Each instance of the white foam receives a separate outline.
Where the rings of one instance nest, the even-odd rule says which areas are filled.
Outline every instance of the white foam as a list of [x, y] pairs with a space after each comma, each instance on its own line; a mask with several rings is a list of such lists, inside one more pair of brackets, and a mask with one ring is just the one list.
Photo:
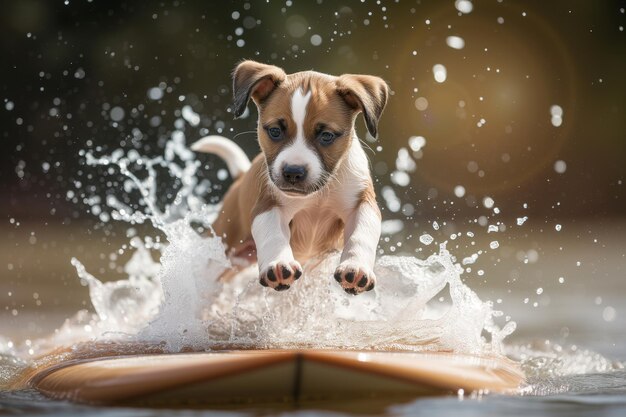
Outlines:
[[624, 364], [616, 361], [612, 361], [593, 351], [580, 348], [575, 345], [563, 346], [546, 340], [528, 344], [507, 346], [505, 350], [508, 356], [521, 362], [522, 368], [526, 375], [526, 385], [521, 389], [521, 393], [528, 395], [552, 395], [569, 391], [576, 391], [574, 380], [565, 378], [570, 376], [611, 372], [624, 369]]

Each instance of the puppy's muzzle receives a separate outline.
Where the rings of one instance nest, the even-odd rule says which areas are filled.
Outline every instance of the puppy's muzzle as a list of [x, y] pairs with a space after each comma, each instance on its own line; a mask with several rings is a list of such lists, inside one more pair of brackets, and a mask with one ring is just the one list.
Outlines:
[[292, 185], [298, 185], [305, 181], [307, 177], [307, 170], [305, 166], [299, 165], [285, 165], [282, 172], [284, 180], [288, 183]]

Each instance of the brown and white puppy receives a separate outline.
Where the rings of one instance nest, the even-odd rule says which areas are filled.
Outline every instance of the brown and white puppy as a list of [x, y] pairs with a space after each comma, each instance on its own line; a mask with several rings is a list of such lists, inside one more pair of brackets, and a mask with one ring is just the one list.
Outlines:
[[301, 262], [327, 251], [344, 248], [334, 277], [349, 294], [356, 294], [370, 290], [375, 286], [374, 266], [381, 225], [380, 211], [377, 205], [367, 157], [356, 135], [354, 125], [357, 114], [363, 113], [368, 131], [374, 136], [388, 96], [388, 88], [383, 80], [375, 76], [346, 74], [338, 77], [311, 71], [286, 74], [281, 68], [252, 61], [243, 61], [234, 70], [234, 112], [236, 117], [242, 115], [251, 97], [258, 109], [258, 138], [262, 152], [251, 163], [239, 147], [227, 139], [217, 136], [205, 137], [191, 146], [193, 150], [214, 153], [225, 159], [231, 173], [236, 180], [225, 195], [221, 212], [213, 225], [214, 232], [223, 238], [231, 257], [241, 256], [255, 248], [260, 272], [260, 283], [279, 291], [287, 289], [302, 275]]

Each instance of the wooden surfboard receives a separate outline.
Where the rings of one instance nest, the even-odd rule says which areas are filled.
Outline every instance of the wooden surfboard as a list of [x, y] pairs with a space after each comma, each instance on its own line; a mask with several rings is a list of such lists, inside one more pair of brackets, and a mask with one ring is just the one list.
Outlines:
[[60, 364], [33, 377], [30, 384], [49, 397], [93, 404], [119, 404], [153, 406], [180, 406], [220, 404], [301, 403], [310, 401], [433, 395], [456, 394], [461, 390], [467, 394], [479, 390], [486, 392], [511, 392], [523, 382], [524, 376], [516, 363], [505, 358], [489, 358], [440, 353], [422, 353], [310, 350], [251, 350], [204, 353], [140, 355], [79, 361], [69, 364]]

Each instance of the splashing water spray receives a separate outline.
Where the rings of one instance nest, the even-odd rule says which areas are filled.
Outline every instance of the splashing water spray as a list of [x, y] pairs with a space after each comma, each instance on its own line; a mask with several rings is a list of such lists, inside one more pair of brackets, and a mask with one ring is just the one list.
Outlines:
[[[255, 264], [223, 282], [217, 279], [230, 265], [220, 238], [199, 234], [193, 224], [201, 224], [208, 228], [220, 209], [219, 204], [207, 204], [202, 199], [208, 188], [199, 184], [196, 174], [201, 165], [187, 146], [182, 124], [177, 122], [177, 128], [166, 143], [163, 155], [151, 158], [144, 157], [134, 150], [127, 152], [119, 149], [106, 156], [96, 156], [90, 151], [81, 152], [88, 166], [114, 168], [125, 177], [124, 190], [128, 195], [138, 191], [135, 209], [110, 194], [105, 201], [109, 211], [99, 210], [101, 219], [111, 218], [129, 225], [130, 246], [135, 252], [124, 268], [127, 279], [103, 283], [88, 272], [77, 258], [71, 259], [80, 279], [89, 286], [89, 292], [96, 314], [88, 317], [83, 314], [67, 321], [55, 337], [55, 344], [89, 340], [139, 342], [165, 345], [166, 351], [175, 352], [185, 349], [201, 350], [222, 347], [255, 348], [292, 348], [300, 347], [430, 351], [446, 351], [477, 354], [501, 354], [502, 340], [516, 328], [511, 320], [501, 329], [494, 321], [503, 314], [494, 310], [491, 303], [482, 301], [461, 279], [462, 268], [446, 248], [446, 243], [440, 244], [438, 252], [423, 260], [411, 257], [383, 256], [378, 259], [375, 269], [379, 284], [374, 292], [354, 297], [348, 296], [330, 279], [340, 256], [336, 253], [318, 257], [304, 265], [305, 279], [286, 293], [271, 292], [258, 285]], [[157, 203], [158, 174], [164, 172], [181, 183], [172, 202], [160, 210]], [[155, 236], [138, 237], [131, 226], [150, 222]], [[445, 307], [431, 305], [431, 301], [447, 290], [451, 302]], [[152, 256], [155, 251], [160, 256], [157, 263]]]
[[[378, 258], [374, 269], [378, 280], [375, 290], [355, 297], [345, 294], [332, 278], [340, 253], [322, 254], [303, 265], [305, 277], [286, 292], [270, 291], [258, 284], [257, 266], [253, 264], [223, 281], [218, 278], [231, 267], [220, 238], [212, 235], [210, 226], [221, 209], [220, 204], [208, 204], [203, 197], [210, 193], [211, 182], [199, 179], [200, 163], [186, 145], [185, 122], [195, 126], [183, 113], [165, 144], [163, 154], [155, 157], [141, 156], [138, 151], [118, 149], [107, 155], [94, 155], [93, 151], [80, 151], [87, 165], [105, 175], [121, 174], [124, 180], [121, 199], [111, 194], [103, 199], [97, 195], [85, 195], [84, 200], [103, 224], [113, 220], [125, 224], [129, 242], [116, 252], [132, 251], [132, 255], [124, 267], [125, 279], [103, 282], [90, 273], [77, 258], [70, 259], [82, 283], [87, 286], [95, 314], [83, 309], [67, 320], [52, 336], [18, 345], [0, 337], [1, 354], [5, 354], [6, 384], [23, 370], [64, 360], [64, 346], [75, 352], [88, 345], [85, 357], [101, 355], [229, 349], [300, 348], [447, 352], [478, 355], [507, 355], [520, 361], [529, 382], [519, 392], [523, 394], [543, 394], [565, 391], [567, 386], [550, 384], [555, 375], [612, 370], [622, 368], [591, 351], [565, 351], [559, 346], [538, 349], [530, 345], [506, 346], [502, 341], [516, 329], [516, 324], [490, 301], [483, 301], [460, 278], [488, 250], [479, 250], [459, 261], [447, 248], [447, 242], [439, 243], [438, 250], [424, 260], [409, 256], [384, 255]], [[400, 150], [394, 177], [405, 184], [415, 164], [407, 152]], [[392, 187], [384, 186], [380, 195], [391, 212], [402, 205]], [[173, 179], [176, 184], [174, 197], [160, 209], [159, 194]], [[383, 221], [383, 232], [391, 236], [404, 228], [400, 220]], [[490, 233], [503, 231], [503, 223], [490, 224], [484, 215], [476, 221]], [[422, 136], [409, 139], [413, 154], [420, 158], [425, 141]], [[425, 230], [414, 238], [427, 248], [437, 242]], [[482, 206], [498, 214], [492, 198], [486, 197]], [[517, 218], [517, 226], [521, 227], [528, 218]], [[495, 250], [500, 244], [493, 240], [488, 246]], [[420, 138], [419, 149], [413, 146], [414, 138]], [[440, 224], [432, 222], [433, 230], [439, 230]], [[473, 239], [474, 233], [468, 230], [465, 235]], [[449, 237], [454, 240], [462, 235], [457, 233]]]
[[[305, 277], [286, 292], [270, 291], [258, 284], [257, 265], [252, 265], [224, 280], [219, 279], [231, 266], [220, 238], [212, 235], [210, 226], [221, 209], [220, 204], [208, 204], [203, 197], [210, 193], [211, 183], [198, 175], [201, 164], [187, 146], [184, 130], [187, 122], [193, 127], [188, 111], [175, 124], [175, 128], [165, 143], [163, 155], [147, 157], [134, 150], [117, 149], [109, 154], [97, 155], [89, 149], [79, 152], [87, 166], [104, 176], [122, 175], [121, 190], [100, 189], [108, 196], [101, 198], [94, 186], [67, 195], [80, 195], [103, 225], [113, 220], [125, 225], [129, 242], [116, 251], [116, 256], [129, 251], [132, 255], [123, 268], [125, 279], [102, 282], [76, 258], [70, 259], [81, 282], [88, 287], [94, 313], [83, 309], [67, 320], [49, 337], [17, 345], [0, 339], [1, 354], [9, 354], [21, 369], [62, 361], [82, 351], [85, 358], [100, 355], [158, 352], [200, 351], [222, 349], [305, 348], [438, 352], [484, 355], [503, 355], [503, 338], [515, 331], [515, 323], [507, 316], [504, 327], [496, 324], [504, 314], [482, 300], [460, 279], [466, 263], [459, 263], [442, 242], [426, 260], [408, 256], [380, 255], [374, 269], [378, 278], [375, 290], [355, 297], [346, 294], [331, 278], [341, 255], [337, 252], [318, 256], [303, 265]], [[392, 188], [386, 186], [381, 195], [387, 204], [399, 204]], [[401, 230], [393, 219], [382, 226], [388, 232]], [[173, 193], [168, 202], [161, 202], [164, 188]], [[409, 170], [414, 165], [400, 164], [399, 169]]]

